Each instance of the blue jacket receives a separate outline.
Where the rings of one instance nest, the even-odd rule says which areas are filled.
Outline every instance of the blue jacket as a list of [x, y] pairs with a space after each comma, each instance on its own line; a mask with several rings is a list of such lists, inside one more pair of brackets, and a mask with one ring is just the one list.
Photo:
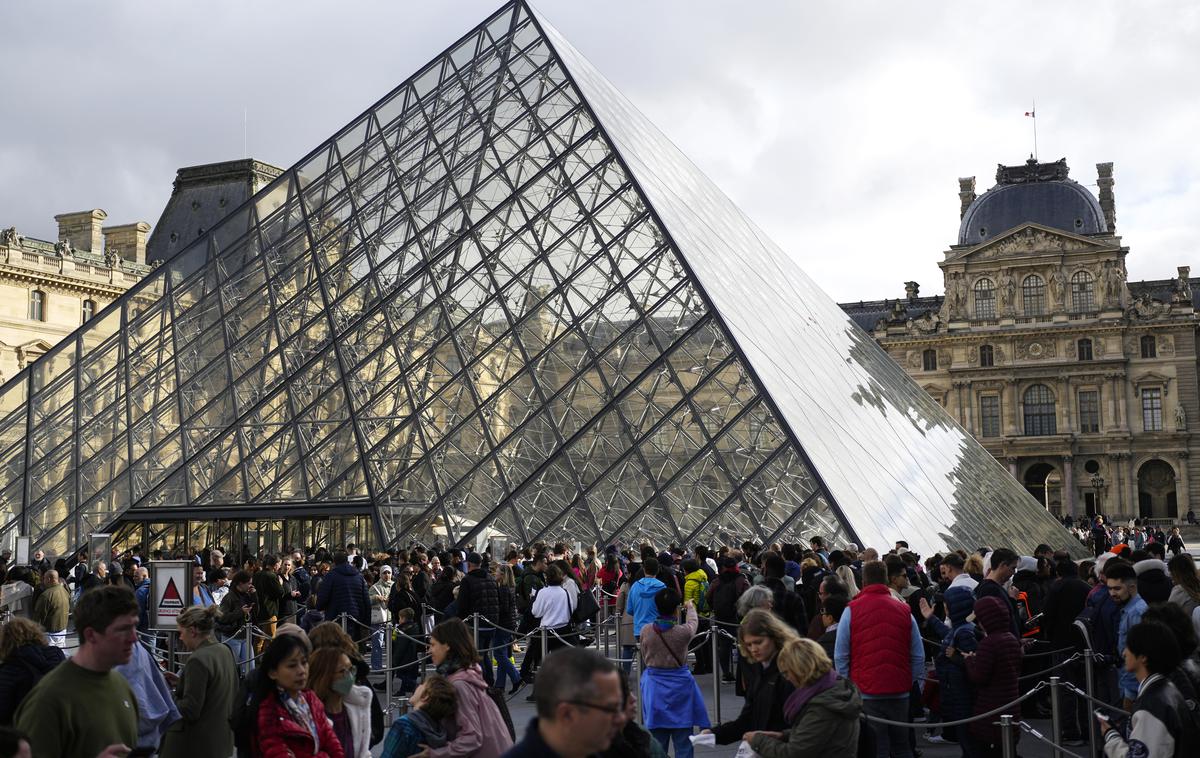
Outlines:
[[[370, 619], [368, 589], [365, 581], [359, 572], [348, 563], [335, 565], [326, 575], [318, 587], [317, 609], [323, 611], [327, 620], [336, 621], [342, 612], [357, 620], [366, 627], [370, 628]], [[352, 633], [352, 637], [362, 637], [360, 633]]]
[[140, 583], [135, 590], [135, 596], [139, 610], [138, 630], [142, 632], [148, 632], [149, 628], [148, 605], [150, 586], [150, 581], [148, 577]]
[[[1128, 632], [1131, 628], [1139, 623], [1148, 606], [1145, 600], [1139, 595], [1134, 595], [1120, 610], [1120, 619], [1118, 628], [1117, 651], [1124, 651]], [[1124, 665], [1118, 665], [1118, 677], [1123, 697], [1133, 700], [1138, 696], [1139, 683], [1133, 673], [1126, 671]]]
[[626, 606], [626, 612], [632, 616], [634, 634], [636, 638], [640, 638], [640, 632], [644, 626], [651, 623], [656, 619], [658, 614], [654, 599], [655, 594], [665, 588], [665, 584], [656, 578], [650, 577], [644, 577], [632, 584], [629, 591]]
[[[927, 621], [926, 628], [941, 639], [939, 653], [933, 662], [939, 681], [943, 720], [952, 721], [971, 717], [974, 698], [973, 689], [966, 671], [961, 653], [974, 652], [978, 647], [975, 625], [965, 619], [973, 612], [974, 596], [966, 587], [956, 587], [945, 591], [945, 604], [952, 624], [948, 626], [934, 615]], [[952, 658], [946, 657], [946, 650], [952, 646], [958, 654]]]

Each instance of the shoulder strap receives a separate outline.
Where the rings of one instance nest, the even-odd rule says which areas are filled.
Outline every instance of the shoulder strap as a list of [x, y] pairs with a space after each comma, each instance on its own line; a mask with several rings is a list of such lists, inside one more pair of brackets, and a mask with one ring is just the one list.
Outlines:
[[670, 654], [672, 658], [676, 661], [677, 665], [682, 667], [684, 663], [680, 658], [676, 652], [672, 649], [660, 630], [652, 624], [651, 627], [658, 635], [664, 646]]

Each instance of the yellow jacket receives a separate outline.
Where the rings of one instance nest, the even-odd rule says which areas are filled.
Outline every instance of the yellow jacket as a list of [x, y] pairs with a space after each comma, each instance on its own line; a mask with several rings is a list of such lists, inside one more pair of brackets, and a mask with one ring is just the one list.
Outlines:
[[707, 574], [702, 570], [699, 569], [686, 575], [684, 583], [684, 602], [691, 600], [702, 617], [710, 617], [709, 611], [700, 612], [705, 585], [708, 581]]

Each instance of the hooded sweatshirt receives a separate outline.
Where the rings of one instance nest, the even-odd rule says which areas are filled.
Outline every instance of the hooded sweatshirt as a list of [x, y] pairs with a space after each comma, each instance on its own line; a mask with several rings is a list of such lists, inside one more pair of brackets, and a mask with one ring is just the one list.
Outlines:
[[[1012, 632], [1009, 605], [999, 598], [990, 596], [977, 599], [974, 606], [977, 625], [983, 628], [985, 635], [975, 655], [965, 659], [965, 665], [970, 681], [977, 687], [973, 713], [977, 715], [988, 712], [1017, 698], [1019, 694], [1019, 680], [1022, 658], [1021, 644]], [[993, 726], [994, 718], [973, 721], [968, 727], [972, 736], [987, 744], [999, 744], [1001, 738], [999, 726]], [[1019, 705], [1002, 712], [1019, 718]]]
[[655, 594], [667, 586], [655, 577], [643, 577], [631, 585], [627, 602], [627, 612], [633, 617], [633, 628], [635, 637], [640, 639], [641, 631], [644, 626], [653, 622], [657, 616], [657, 610], [654, 600]]
[[785, 704], [785, 713], [790, 716], [786, 742], [760, 733], [750, 741], [751, 748], [762, 758], [798, 758], [817, 755], [838, 756], [855, 755], [857, 750], [862, 702], [859, 692], [850, 680], [837, 676], [836, 671], [832, 671], [816, 682], [796, 690], [789, 696]]
[[454, 738], [441, 747], [431, 747], [429, 754], [432, 758], [469, 755], [475, 758], [497, 758], [505, 753], [513, 744], [506, 725], [498, 708], [487, 692], [487, 687], [478, 664], [473, 664], [469, 667], [458, 669], [446, 676], [455, 689], [458, 697], [455, 719], [457, 730]]
[[[941, 689], [943, 715], [946, 720], [956, 720], [970, 716], [973, 700], [973, 689], [967, 676], [963, 657], [957, 653], [975, 652], [978, 646], [975, 625], [967, 620], [974, 608], [974, 599], [970, 590], [965, 587], [952, 587], [944, 593], [944, 601], [951, 623], [949, 627], [935, 616], [928, 620], [926, 628], [941, 639], [940, 653], [935, 660], [935, 667]], [[946, 656], [949, 648], [954, 648], [956, 655]]]

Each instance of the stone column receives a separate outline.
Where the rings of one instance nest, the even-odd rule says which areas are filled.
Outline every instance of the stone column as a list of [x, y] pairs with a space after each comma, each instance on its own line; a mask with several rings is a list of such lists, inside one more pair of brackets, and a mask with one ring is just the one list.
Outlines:
[[1073, 477], [1073, 457], [1070, 455], [1065, 455], [1062, 460], [1063, 468], [1063, 474], [1062, 478], [1063, 486], [1063, 507], [1065, 512], [1074, 518], [1077, 515], [1076, 510], [1076, 496]]
[[1064, 377], [1057, 381], [1060, 400], [1059, 406], [1061, 409], [1060, 414], [1060, 422], [1058, 426], [1058, 432], [1061, 434], [1070, 434], [1073, 430], [1072, 397], [1069, 378]]
[[1119, 430], [1119, 423], [1117, 411], [1117, 396], [1120, 391], [1119, 386], [1114, 375], [1105, 375], [1105, 379], [1108, 380], [1108, 387], [1103, 387], [1104, 391], [1103, 394], [1107, 396], [1107, 412], [1104, 427], [1111, 431]]
[[1006, 396], [1003, 401], [1002, 416], [1005, 436], [1012, 437], [1019, 435], [1017, 419], [1019, 410], [1018, 405], [1018, 398], [1015, 381], [1009, 380], [1006, 385], [1004, 395]]
[[1014, 457], [1007, 457], [1006, 460], [1010, 473], [1016, 479], [1018, 475], [1018, 458]]
[[1189, 452], [1183, 451], [1177, 454], [1177, 468], [1176, 484], [1177, 506], [1177, 518], [1184, 518], [1190, 506], [1190, 486], [1188, 474]]

